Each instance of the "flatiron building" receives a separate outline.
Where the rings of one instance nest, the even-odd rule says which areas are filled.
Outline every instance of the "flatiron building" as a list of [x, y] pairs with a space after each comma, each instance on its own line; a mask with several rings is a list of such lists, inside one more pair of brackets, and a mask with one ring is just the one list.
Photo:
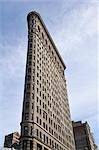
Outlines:
[[20, 150], [75, 150], [73, 132], [69, 106], [66, 86], [66, 82], [65, 78], [64, 71], [66, 67], [48, 31], [41, 17], [38, 13], [33, 11], [29, 13], [27, 17], [28, 27], [28, 48], [27, 55], [26, 70], [24, 90], [23, 109], [22, 114], [21, 131], [20, 146]]

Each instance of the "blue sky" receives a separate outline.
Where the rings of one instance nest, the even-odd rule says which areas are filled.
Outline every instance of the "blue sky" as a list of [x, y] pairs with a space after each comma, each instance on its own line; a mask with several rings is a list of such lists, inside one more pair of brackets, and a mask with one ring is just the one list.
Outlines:
[[28, 13], [34, 10], [40, 13], [54, 41], [67, 67], [66, 74], [68, 93], [69, 100], [71, 112], [72, 120], [76, 121], [80, 120], [84, 121], [88, 121], [94, 134], [95, 139], [98, 145], [99, 137], [99, 132], [98, 125], [99, 121], [98, 100], [98, 50], [97, 46], [98, 42], [98, 32], [97, 28], [98, 20], [98, 4], [97, 0], [48, 0], [0, 0], [0, 148], [3, 144], [4, 136], [5, 135], [14, 131], [20, 131], [20, 126], [22, 109], [23, 95], [24, 84], [25, 70], [26, 57], [27, 49], [27, 22], [26, 18]]

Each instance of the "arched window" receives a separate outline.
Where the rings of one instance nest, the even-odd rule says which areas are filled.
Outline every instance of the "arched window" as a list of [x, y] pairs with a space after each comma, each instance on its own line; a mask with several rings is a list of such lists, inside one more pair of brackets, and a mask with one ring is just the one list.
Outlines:
[[38, 25], [38, 30], [40, 33], [40, 27]]

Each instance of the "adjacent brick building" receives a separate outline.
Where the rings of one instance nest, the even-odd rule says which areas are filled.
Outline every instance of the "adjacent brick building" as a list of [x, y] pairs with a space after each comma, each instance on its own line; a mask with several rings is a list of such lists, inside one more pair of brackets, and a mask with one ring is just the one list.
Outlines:
[[74, 121], [72, 122], [73, 126], [74, 138], [75, 140], [76, 150], [97, 150], [97, 144], [96, 146], [95, 141], [92, 133], [90, 127], [87, 122], [83, 123], [81, 121], [75, 122]]

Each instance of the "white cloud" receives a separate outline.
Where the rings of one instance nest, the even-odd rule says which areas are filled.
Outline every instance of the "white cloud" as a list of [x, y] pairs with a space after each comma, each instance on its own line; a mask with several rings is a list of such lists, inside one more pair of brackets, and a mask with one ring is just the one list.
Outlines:
[[68, 90], [70, 106], [72, 114], [72, 119], [79, 120], [88, 121], [96, 135], [96, 139], [98, 139], [97, 131], [96, 130], [95, 125], [98, 124], [98, 118], [97, 120], [98, 114], [98, 110], [97, 103], [98, 105], [97, 84], [97, 77], [98, 79], [97, 72], [97, 55], [98, 51], [97, 44], [97, 35], [98, 33], [97, 28], [98, 16], [97, 3], [82, 3], [70, 9], [69, 7], [70, 12], [65, 11], [65, 5], [64, 8], [64, 15], [63, 17], [57, 26], [53, 29], [54, 37], [55, 40], [59, 48], [60, 52], [63, 57], [65, 62], [67, 65], [66, 77], [67, 81]]
[[27, 42], [25, 38], [23, 39], [19, 39], [17, 45], [16, 44], [14, 45], [10, 43], [6, 43], [6, 45], [0, 44], [0, 50], [1, 48], [0, 55], [0, 121], [1, 119], [0, 127], [1, 131], [2, 139], [0, 139], [0, 143], [2, 143], [6, 134], [13, 132], [17, 130], [20, 131], [20, 126], [22, 110], [23, 92], [24, 85], [25, 69], [25, 65], [27, 48]]
[[[24, 66], [24, 61], [26, 57], [26, 48], [27, 46], [25, 42], [27, 41], [24, 39], [22, 40], [21, 38], [21, 40], [16, 47], [16, 45], [14, 46], [13, 44], [13, 46], [8, 44], [4, 46], [2, 45], [0, 45], [1, 50], [2, 48], [2, 53], [0, 57], [0, 66], [2, 70], [1, 74], [2, 74], [4, 78], [5, 75], [10, 76], [19, 76], [20, 74], [18, 72], [22, 71], [22, 67]], [[15, 73], [17, 72], [18, 74]]]
[[87, 38], [93, 37], [93, 36], [97, 34], [97, 29], [96, 25], [97, 21], [97, 5], [90, 5], [87, 9], [85, 4], [84, 6], [79, 8], [79, 6], [72, 10], [71, 10], [69, 14], [65, 14], [65, 10], [64, 9], [64, 14], [63, 18], [60, 18], [64, 21], [59, 22], [58, 28], [54, 31], [60, 31], [58, 32], [54, 32], [55, 35], [54, 36], [58, 44], [59, 49], [65, 49], [67, 53], [68, 50], [72, 50], [72, 49], [80, 44], [85, 42]]

